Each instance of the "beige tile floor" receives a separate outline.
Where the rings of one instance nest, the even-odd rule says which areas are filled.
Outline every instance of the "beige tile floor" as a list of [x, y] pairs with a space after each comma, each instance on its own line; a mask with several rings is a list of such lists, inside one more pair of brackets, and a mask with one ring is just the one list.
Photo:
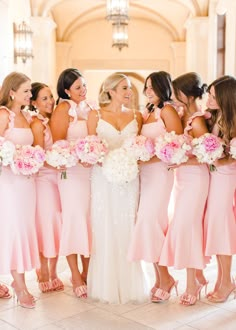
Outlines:
[[[169, 329], [188, 330], [197, 329], [232, 330], [236, 329], [236, 302], [231, 295], [227, 302], [220, 304], [212, 304], [204, 297], [193, 306], [189, 307], [185, 307], [178, 304], [178, 299], [174, 293], [170, 300], [164, 303], [148, 303], [140, 305], [131, 304], [115, 306], [100, 303], [96, 303], [90, 300], [80, 300], [74, 296], [69, 280], [70, 274], [65, 259], [61, 257], [58, 267], [60, 278], [65, 282], [65, 291], [56, 293], [41, 294], [38, 289], [34, 272], [27, 273], [27, 281], [29, 288], [34, 295], [38, 298], [36, 308], [31, 310], [20, 307], [13, 299], [8, 300], [0, 299], [0, 330], [11, 330], [15, 329], [26, 330], [36, 329], [49, 330], [62, 330], [60, 329], [73, 330], [77, 329], [86, 330], [147, 330], [156, 329], [165, 330]], [[214, 259], [205, 272], [207, 278], [210, 282], [208, 290], [212, 289], [216, 272], [216, 265]], [[175, 278], [179, 280], [179, 293], [183, 292], [185, 284], [185, 271], [176, 271], [171, 269], [171, 272]], [[154, 277], [153, 270], [151, 265], [144, 265], [151, 283]], [[9, 285], [12, 279], [8, 276], [0, 276], [0, 281]], [[236, 276], [236, 260], [233, 260], [233, 265], [232, 274]]]

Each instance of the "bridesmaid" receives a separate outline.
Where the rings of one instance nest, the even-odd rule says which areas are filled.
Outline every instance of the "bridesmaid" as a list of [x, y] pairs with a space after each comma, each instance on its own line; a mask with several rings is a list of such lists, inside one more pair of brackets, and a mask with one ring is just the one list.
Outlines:
[[[208, 299], [212, 302], [223, 302], [227, 300], [230, 294], [234, 292], [234, 298], [236, 295], [236, 289], [235, 284], [232, 280], [231, 275], [231, 271], [232, 255], [236, 253], [236, 228], [235, 217], [233, 208], [234, 204], [234, 196], [236, 185], [236, 162], [229, 155], [227, 146], [225, 152], [225, 157], [215, 162], [218, 171], [211, 172], [210, 186], [207, 205], [207, 209], [205, 217], [205, 225], [204, 229], [205, 235], [205, 254], [208, 256], [216, 255], [218, 270], [218, 275], [213, 292], [208, 294]], [[224, 76], [212, 82], [208, 89], [209, 93], [207, 104], [208, 108], [213, 111], [213, 117], [211, 121], [211, 129], [212, 133], [222, 138], [228, 147], [231, 140], [236, 137], [236, 78], [229, 76]]]
[[[208, 193], [209, 183], [209, 172], [206, 164], [199, 164], [195, 157], [190, 154], [189, 160], [176, 168], [176, 179], [173, 192], [174, 200], [173, 204], [174, 206], [172, 220], [169, 227], [163, 247], [160, 259], [160, 265], [173, 266], [177, 269], [181, 269], [186, 268], [187, 275], [186, 288], [185, 292], [180, 298], [180, 303], [186, 306], [195, 304], [198, 296], [203, 286], [207, 284], [205, 280], [201, 284], [197, 279], [197, 270], [202, 270], [205, 266], [205, 260], [203, 248], [203, 217]], [[188, 140], [199, 137], [208, 132], [204, 113], [199, 108], [196, 100], [201, 99], [206, 89], [206, 85], [201, 83], [200, 77], [194, 71], [180, 76], [173, 81], [173, 88], [176, 100], [184, 107], [184, 112], [182, 117], [182, 121], [186, 138]], [[161, 298], [163, 292], [157, 292], [157, 296]]]
[[[36, 224], [39, 247], [41, 266], [37, 271], [39, 284], [39, 288], [43, 293], [51, 291], [56, 291], [63, 290], [64, 286], [62, 282], [57, 276], [56, 268], [58, 259], [61, 225], [61, 211], [60, 198], [57, 183], [57, 171], [49, 166], [43, 166], [36, 177], [36, 196], [37, 200], [36, 205]], [[39, 145], [46, 150], [50, 148], [53, 143], [50, 128], [48, 122], [54, 108], [55, 100], [49, 87], [42, 83], [36, 82], [32, 84], [31, 94], [32, 92], [31, 104], [32, 110], [36, 111], [36, 115], [33, 115], [32, 119], [31, 127], [34, 137], [33, 145]]]
[[[140, 199], [136, 223], [131, 242], [128, 256], [130, 260], [143, 260], [147, 262], [152, 262], [154, 266], [156, 278], [155, 284], [151, 291], [151, 301], [156, 302], [161, 299], [156, 296], [156, 292], [159, 287], [166, 296], [162, 296], [162, 300], [169, 299], [171, 287], [177, 284], [173, 278], [169, 273], [167, 267], [159, 265], [159, 260], [168, 225], [168, 206], [172, 189], [174, 177], [173, 171], [167, 171], [167, 166], [155, 156], [149, 162], [143, 162], [140, 168]], [[182, 124], [177, 112], [174, 108], [171, 99], [171, 77], [167, 72], [161, 71], [151, 73], [146, 79], [144, 87], [144, 93], [148, 99], [147, 113], [144, 119], [144, 123], [140, 134], [154, 139], [165, 132], [175, 131], [178, 135], [182, 133]], [[154, 203], [152, 196], [157, 196]]]
[[[58, 175], [58, 185], [60, 194], [62, 209], [62, 228], [60, 250], [59, 255], [66, 256], [72, 275], [71, 280], [73, 287], [73, 291], [78, 298], [87, 298], [87, 289], [86, 285], [88, 267], [91, 244], [90, 219], [90, 168], [86, 168], [86, 164], [79, 164], [71, 168], [67, 169], [67, 179], [62, 179]], [[84, 79], [78, 69], [70, 68], [65, 70], [60, 74], [57, 85], [57, 91], [59, 98], [59, 102], [51, 117], [50, 124], [53, 140], [54, 141], [65, 139], [70, 141], [87, 136], [87, 117], [90, 106], [85, 107], [83, 102], [86, 98], [87, 90], [86, 84]], [[82, 255], [83, 270], [80, 274], [77, 255]]]
[[[28, 290], [25, 281], [25, 271], [29, 271], [40, 266], [35, 221], [36, 197], [35, 184], [35, 180], [33, 176], [29, 177], [22, 175], [15, 175], [9, 167], [4, 167], [0, 176], [0, 207], [1, 211], [0, 224], [1, 229], [0, 252], [0, 274], [7, 274], [11, 273], [13, 278], [12, 287], [14, 289], [18, 302], [23, 308], [35, 308], [35, 300]], [[6, 139], [11, 141], [15, 144], [24, 145], [31, 145], [33, 142], [33, 135], [29, 125], [30, 115], [21, 109], [30, 104], [31, 92], [31, 82], [29, 78], [22, 73], [12, 72], [4, 79], [0, 93], [0, 135]], [[11, 296], [6, 289], [3, 287], [5, 294], [2, 298], [7, 298]]]

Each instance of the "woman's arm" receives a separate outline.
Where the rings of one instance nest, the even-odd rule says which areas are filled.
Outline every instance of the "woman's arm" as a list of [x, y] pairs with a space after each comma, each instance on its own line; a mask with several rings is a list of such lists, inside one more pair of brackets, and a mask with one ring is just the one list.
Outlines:
[[87, 122], [88, 134], [89, 135], [97, 135], [96, 130], [98, 121], [99, 117], [98, 119], [98, 114], [96, 110], [91, 110], [89, 113]]
[[0, 136], [3, 136], [5, 131], [8, 127], [9, 121], [9, 112], [3, 108], [2, 110], [0, 107]]
[[40, 147], [44, 148], [44, 130], [45, 128], [41, 121], [37, 118], [34, 118], [31, 123], [30, 126], [34, 137], [33, 146], [39, 145]]

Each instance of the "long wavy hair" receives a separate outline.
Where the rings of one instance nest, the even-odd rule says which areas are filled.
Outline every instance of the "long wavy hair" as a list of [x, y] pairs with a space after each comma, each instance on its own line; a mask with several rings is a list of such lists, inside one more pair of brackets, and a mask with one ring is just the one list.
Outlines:
[[209, 127], [212, 129], [217, 122], [219, 129], [219, 136], [228, 144], [231, 139], [236, 136], [236, 79], [232, 76], [223, 76], [217, 79], [210, 84], [208, 90], [213, 86], [215, 90], [215, 95], [216, 101], [219, 107], [219, 111], [213, 110], [209, 110], [212, 114], [212, 121], [211, 123], [212, 127]]

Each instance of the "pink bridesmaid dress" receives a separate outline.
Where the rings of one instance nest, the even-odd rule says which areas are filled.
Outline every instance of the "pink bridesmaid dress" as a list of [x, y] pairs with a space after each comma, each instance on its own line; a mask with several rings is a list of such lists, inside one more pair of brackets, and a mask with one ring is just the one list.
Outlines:
[[[203, 220], [209, 186], [209, 171], [206, 164], [200, 164], [198, 165], [184, 165], [180, 166], [176, 169], [176, 173], [173, 194], [174, 198], [173, 215], [165, 240], [162, 251], [159, 264], [165, 266], [174, 266], [175, 269], [192, 268], [197, 269], [201, 269], [205, 268], [206, 260], [204, 256], [203, 241]], [[198, 111], [188, 121], [184, 131], [187, 138], [192, 139], [192, 137], [187, 132], [192, 129], [192, 121], [198, 116], [205, 116], [202, 112]]]
[[[9, 167], [3, 167], [0, 177], [0, 208], [1, 212], [0, 221], [1, 234], [0, 245], [0, 274], [9, 274], [11, 270], [15, 270], [19, 273], [24, 273], [40, 266], [35, 220], [36, 200], [35, 180], [34, 176], [15, 175]], [[14, 127], [15, 113], [4, 107], [0, 107], [9, 111], [9, 124], [8, 128], [5, 132], [4, 137], [15, 144], [26, 145], [32, 145], [33, 141], [33, 135], [30, 128], [18, 128]], [[23, 113], [27, 119], [27, 113]]]
[[206, 256], [219, 255], [231, 255], [236, 254], [236, 224], [235, 201], [236, 177], [236, 163], [217, 167], [216, 171], [210, 173], [210, 185], [208, 197], [207, 206], [204, 222], [204, 236], [205, 254]]
[[[90, 180], [91, 168], [85, 168], [79, 164], [67, 169], [67, 179], [61, 179], [60, 172], [58, 175], [58, 186], [60, 194], [62, 211], [62, 227], [60, 248], [59, 255], [66, 256], [73, 254], [80, 254], [88, 257], [90, 255], [91, 247], [91, 236], [90, 213]], [[86, 121], [88, 112], [80, 108], [76, 103], [71, 100], [62, 100], [70, 103], [69, 115], [74, 119], [70, 122], [67, 134], [67, 140], [72, 141], [87, 136], [88, 134]]]
[[[57, 256], [59, 252], [59, 248], [61, 231], [61, 206], [59, 192], [58, 188], [57, 179], [58, 172], [52, 168], [42, 167], [36, 177], [36, 224], [38, 241], [39, 247], [39, 251], [47, 258], [53, 258]], [[37, 117], [41, 120], [44, 127], [44, 146], [45, 150], [49, 149], [53, 144], [50, 128], [48, 124], [48, 119], [39, 114]]]
[[[168, 226], [168, 207], [174, 179], [173, 171], [168, 171], [165, 163], [161, 161], [140, 166], [140, 199], [136, 222], [133, 232], [128, 254], [128, 259], [132, 261], [141, 260], [154, 263], [159, 262], [161, 252]], [[151, 123], [144, 124], [140, 134], [153, 139], [166, 132], [165, 124], [161, 118], [161, 109], [157, 108], [155, 111], [155, 115], [156, 121]]]

